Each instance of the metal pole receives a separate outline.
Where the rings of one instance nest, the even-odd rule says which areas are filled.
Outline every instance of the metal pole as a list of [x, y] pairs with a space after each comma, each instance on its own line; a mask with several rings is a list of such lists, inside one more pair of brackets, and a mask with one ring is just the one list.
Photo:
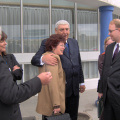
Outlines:
[[51, 10], [52, 6], [51, 8], [52, 0], [49, 0], [49, 35], [51, 35], [52, 25], [52, 16], [51, 18], [52, 12], [52, 8]]
[[21, 23], [20, 28], [21, 34], [20, 32], [21, 36], [21, 53], [25, 52], [24, 51], [23, 38], [23, 0], [21, 0]]
[[74, 28], [74, 32], [75, 30], [74, 34], [76, 41], [77, 39], [77, 3], [75, 1], [74, 8], [74, 22], [75, 20], [74, 24], [75, 22]]
[[[20, 31], [21, 39], [21, 53], [25, 52], [24, 51], [23, 38], [23, 0], [21, 0], [21, 8], [20, 6], [21, 12], [21, 19], [20, 30], [21, 32]], [[22, 68], [24, 69], [24, 64], [22, 64]], [[23, 80], [22, 78], [23, 81], [21, 82], [24, 82], [24, 73], [23, 76]]]

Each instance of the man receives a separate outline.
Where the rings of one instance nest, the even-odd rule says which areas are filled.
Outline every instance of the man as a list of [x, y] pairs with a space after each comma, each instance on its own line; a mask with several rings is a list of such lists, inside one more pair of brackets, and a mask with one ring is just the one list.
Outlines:
[[[84, 81], [83, 73], [81, 64], [81, 60], [80, 55], [79, 48], [77, 40], [70, 38], [68, 38], [70, 33], [70, 26], [68, 22], [64, 20], [61, 20], [57, 22], [55, 26], [55, 33], [57, 34], [61, 34], [65, 37], [66, 41], [67, 46], [68, 44], [68, 48], [66, 47], [64, 51], [62, 56], [60, 56], [62, 64], [62, 66], [65, 72], [66, 76], [66, 113], [69, 113], [71, 117], [72, 120], [77, 120], [78, 111], [79, 101], [79, 83], [82, 83], [80, 87], [80, 91], [81, 93], [84, 92], [85, 88]], [[47, 55], [42, 56], [42, 55], [45, 51], [45, 42], [48, 40], [46, 39], [42, 41], [40, 48], [37, 53], [33, 57], [31, 61], [32, 65], [39, 66], [40, 66], [44, 63], [51, 65], [53, 65], [57, 64], [57, 60], [51, 56], [53, 56], [53, 54]]]
[[43, 85], [48, 84], [52, 78], [51, 73], [45, 72], [40, 74], [36, 77], [22, 84], [18, 85], [13, 81], [13, 77], [8, 67], [4, 61], [1, 55], [0, 58], [0, 119], [3, 120], [22, 120], [20, 109], [19, 107], [19, 103], [24, 101], [41, 91], [42, 84]]
[[120, 49], [120, 21], [119, 19], [115, 19], [111, 21], [109, 25], [109, 34], [112, 40], [115, 41], [115, 42], [109, 45], [106, 50], [104, 63], [103, 67], [103, 71], [102, 76], [100, 82], [100, 87], [98, 93], [99, 91], [99, 97], [103, 96], [104, 104], [104, 120], [119, 120], [120, 118], [120, 85], [120, 51], [119, 53]]

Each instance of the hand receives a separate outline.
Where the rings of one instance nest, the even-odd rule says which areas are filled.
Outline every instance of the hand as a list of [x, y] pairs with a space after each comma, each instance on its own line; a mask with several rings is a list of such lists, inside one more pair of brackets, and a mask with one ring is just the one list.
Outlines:
[[44, 72], [42, 73], [37, 76], [41, 81], [42, 85], [46, 85], [51, 81], [52, 77], [51, 73], [49, 72]]
[[86, 85], [81, 85], [80, 88], [79, 92], [80, 91], [82, 94], [84, 92], [86, 87], [84, 86]]
[[61, 109], [60, 108], [56, 108], [53, 110], [55, 115], [56, 114], [57, 114], [61, 112]]
[[52, 56], [55, 54], [52, 53], [50, 54], [45, 55], [42, 57], [42, 61], [47, 64], [52, 65], [57, 65], [58, 63], [57, 59]]
[[18, 69], [19, 69], [21, 68], [17, 65], [16, 64], [13, 68], [13, 72], [14, 71]]
[[103, 93], [98, 93], [98, 98], [100, 99], [103, 95]]

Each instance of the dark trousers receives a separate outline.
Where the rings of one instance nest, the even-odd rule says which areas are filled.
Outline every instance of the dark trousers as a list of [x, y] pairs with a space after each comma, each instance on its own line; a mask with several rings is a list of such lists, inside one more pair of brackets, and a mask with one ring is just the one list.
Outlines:
[[114, 99], [114, 97], [112, 96], [110, 91], [108, 89], [107, 96], [104, 108], [104, 120], [120, 120], [120, 105], [118, 105]]
[[71, 118], [71, 120], [77, 120], [78, 113], [79, 99], [79, 95], [75, 96], [73, 93], [71, 96], [66, 98], [66, 108], [65, 113], [69, 113]]

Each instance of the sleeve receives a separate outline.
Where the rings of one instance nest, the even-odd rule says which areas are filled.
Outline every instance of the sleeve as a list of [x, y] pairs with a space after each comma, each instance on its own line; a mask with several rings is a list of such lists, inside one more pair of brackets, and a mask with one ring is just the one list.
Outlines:
[[42, 84], [41, 83], [40, 79], [37, 77], [34, 78], [22, 84], [18, 85], [13, 81], [13, 78], [10, 72], [8, 67], [5, 63], [2, 57], [0, 55], [0, 101], [6, 104], [13, 104], [22, 102], [26, 100], [32, 96], [38, 93], [39, 92], [40, 92]]
[[100, 76], [100, 80], [98, 81], [98, 85], [97, 92], [102, 93], [103, 93], [103, 79], [104, 75], [103, 77], [104, 70], [105, 58], [106, 54], [105, 54], [102, 60], [102, 68]]
[[99, 55], [98, 62], [98, 69], [101, 76], [102, 72], [102, 71], [104, 59], [104, 55], [100, 54], [102, 55]]
[[23, 71], [23, 70], [20, 65], [17, 61], [14, 55], [12, 53], [11, 55], [11, 59], [13, 63], [13, 67], [16, 65], [20, 67], [21, 68], [14, 71], [11, 71], [12, 74], [15, 81], [17, 80], [21, 80], [22, 79]]
[[59, 78], [58, 73], [59, 75], [58, 70], [58, 65], [53, 65], [55, 66], [46, 65], [48, 66], [47, 71], [49, 68], [49, 70], [52, 74], [52, 79], [48, 86], [49, 88], [50, 97], [52, 102], [53, 108], [55, 106], [59, 106], [60, 104], [59, 92], [59, 88], [58, 83], [59, 85], [58, 80], [59, 82]]
[[31, 61], [31, 63], [32, 65], [40, 67], [41, 65], [40, 61], [41, 63], [40, 59], [42, 55], [45, 51], [45, 43], [47, 39], [45, 40], [43, 40], [39, 49], [35, 55], [33, 57]]
[[84, 83], [84, 77], [82, 68], [81, 59], [79, 48], [79, 46], [77, 40], [76, 40], [78, 48], [78, 54], [79, 52], [78, 56], [79, 60], [79, 64], [80, 68], [79, 66], [80, 70], [80, 83]]

